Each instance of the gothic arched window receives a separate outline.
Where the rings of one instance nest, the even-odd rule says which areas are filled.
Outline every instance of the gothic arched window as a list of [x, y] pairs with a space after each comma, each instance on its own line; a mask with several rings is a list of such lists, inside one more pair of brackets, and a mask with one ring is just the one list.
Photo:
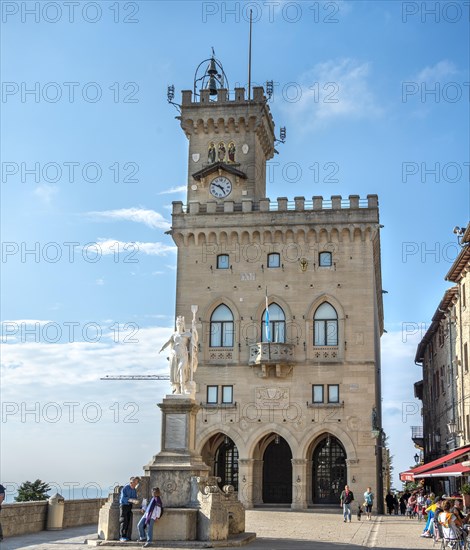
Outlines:
[[324, 302], [316, 309], [314, 316], [314, 346], [338, 346], [338, 318], [336, 310], [328, 302]]
[[268, 306], [269, 316], [269, 335], [266, 324], [266, 310], [264, 310], [262, 318], [262, 325], [261, 329], [262, 337], [262, 342], [268, 342], [266, 341], [281, 343], [285, 343], [285, 315], [283, 310], [277, 303], [273, 303]]
[[233, 347], [233, 334], [234, 330], [233, 315], [230, 309], [225, 305], [221, 303], [214, 311], [211, 316], [210, 323], [210, 347]]

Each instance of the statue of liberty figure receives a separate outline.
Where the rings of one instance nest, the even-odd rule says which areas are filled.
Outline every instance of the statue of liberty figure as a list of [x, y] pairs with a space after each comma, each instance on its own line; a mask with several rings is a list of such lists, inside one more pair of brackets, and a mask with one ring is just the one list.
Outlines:
[[170, 357], [168, 358], [170, 363], [170, 380], [174, 394], [179, 394], [190, 393], [188, 386], [188, 382], [193, 382], [193, 377], [198, 365], [198, 335], [196, 327], [195, 316], [197, 310], [197, 306], [192, 306], [193, 315], [192, 326], [192, 330], [186, 331], [184, 317], [178, 316], [176, 320], [176, 330], [165, 344], [161, 347], [160, 352], [170, 346]]

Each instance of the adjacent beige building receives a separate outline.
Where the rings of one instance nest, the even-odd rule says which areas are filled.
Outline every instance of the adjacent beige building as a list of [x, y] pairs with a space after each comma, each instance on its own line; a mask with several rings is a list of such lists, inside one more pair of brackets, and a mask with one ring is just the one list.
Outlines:
[[201, 407], [196, 418], [196, 450], [223, 484], [234, 484], [240, 499], [248, 508], [263, 504], [283, 504], [299, 510], [314, 504], [339, 504], [339, 494], [347, 482], [360, 496], [370, 484], [374, 488], [379, 508], [382, 504], [382, 459], [380, 339], [383, 329], [379, 210], [377, 195], [323, 198], [319, 196], [269, 199], [266, 187], [266, 164], [275, 154], [274, 122], [262, 87], [255, 87], [250, 101], [244, 88], [236, 88], [234, 98], [221, 88], [214, 102], [206, 89], [195, 97], [191, 91], [183, 91], [180, 123], [189, 141], [187, 205], [174, 201], [171, 234], [178, 248], [176, 314], [185, 317], [188, 325], [193, 305], [198, 305], [199, 365], [195, 374], [196, 398]]
[[470, 224], [468, 224], [461, 238], [462, 249], [446, 276], [446, 280], [454, 282], [457, 290], [455, 304], [455, 362], [457, 414], [457, 431], [460, 438], [460, 445], [470, 445], [470, 387], [469, 364], [470, 340]]
[[470, 443], [470, 378], [469, 374], [470, 320], [470, 296], [468, 275], [470, 268], [470, 224], [460, 237], [462, 249], [445, 278], [457, 284], [446, 291], [434, 315], [430, 326], [418, 347], [415, 361], [423, 366], [423, 379], [415, 384], [415, 395], [423, 401], [423, 435], [424, 461], [428, 462], [445, 455], [451, 451]]

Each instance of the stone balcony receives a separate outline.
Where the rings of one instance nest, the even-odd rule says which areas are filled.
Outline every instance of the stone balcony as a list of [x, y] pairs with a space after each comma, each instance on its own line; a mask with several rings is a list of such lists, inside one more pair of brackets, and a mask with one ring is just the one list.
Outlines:
[[294, 359], [294, 344], [266, 342], [262, 342], [251, 345], [249, 349], [249, 365], [258, 371], [258, 376], [262, 378], [266, 378], [270, 376], [284, 378], [293, 371]]

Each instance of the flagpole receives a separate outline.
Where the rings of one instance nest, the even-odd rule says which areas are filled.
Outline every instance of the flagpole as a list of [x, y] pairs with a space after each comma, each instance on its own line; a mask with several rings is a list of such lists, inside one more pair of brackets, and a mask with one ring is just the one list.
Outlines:
[[248, 71], [248, 101], [252, 100], [251, 99], [251, 75], [252, 45], [252, 11], [250, 8], [250, 17], [249, 38], [249, 50]]
[[265, 322], [265, 329], [266, 339], [269, 344], [271, 340], [270, 329], [269, 311], [269, 307], [268, 294], [267, 287], [266, 285], [265, 304], [266, 309]]

